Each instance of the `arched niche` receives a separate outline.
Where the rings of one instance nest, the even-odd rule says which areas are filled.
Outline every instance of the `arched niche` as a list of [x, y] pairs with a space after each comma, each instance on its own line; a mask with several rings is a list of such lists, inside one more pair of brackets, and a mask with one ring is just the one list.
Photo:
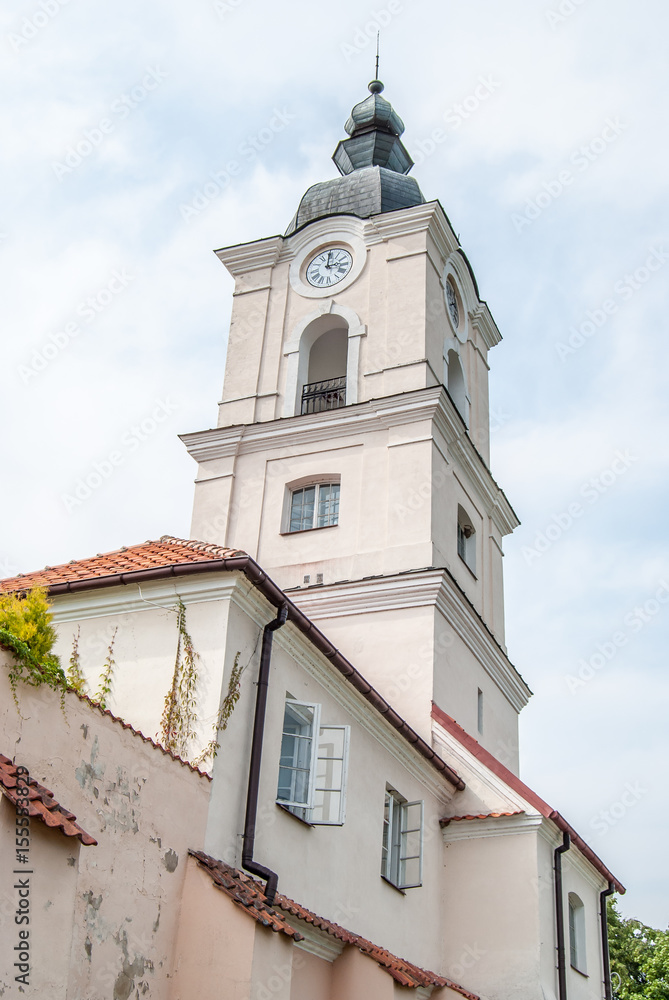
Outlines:
[[455, 350], [451, 349], [446, 352], [445, 363], [445, 380], [448, 393], [467, 426], [469, 426], [469, 400], [464, 372], [459, 355]]
[[323, 409], [331, 409], [358, 401], [358, 375], [360, 339], [366, 332], [357, 315], [351, 309], [331, 303], [324, 303], [321, 307], [310, 314], [292, 331], [285, 353], [288, 362], [284, 403], [284, 416], [302, 414], [304, 390], [308, 387], [303, 412], [317, 412]]

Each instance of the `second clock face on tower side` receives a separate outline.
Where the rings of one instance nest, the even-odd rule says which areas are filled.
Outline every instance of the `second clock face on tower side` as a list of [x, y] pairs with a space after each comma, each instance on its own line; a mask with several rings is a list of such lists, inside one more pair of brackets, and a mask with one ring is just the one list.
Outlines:
[[446, 282], [446, 299], [452, 323], [455, 330], [457, 330], [459, 326], [459, 311], [457, 298], [454, 287], [450, 280]]
[[306, 276], [308, 283], [317, 288], [323, 288], [335, 285], [347, 276], [353, 264], [353, 258], [348, 250], [341, 248], [331, 248], [322, 251], [315, 255], [308, 265], [306, 271]]

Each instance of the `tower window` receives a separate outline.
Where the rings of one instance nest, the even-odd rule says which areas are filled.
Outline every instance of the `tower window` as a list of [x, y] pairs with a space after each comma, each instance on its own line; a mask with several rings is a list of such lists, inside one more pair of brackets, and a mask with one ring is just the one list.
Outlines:
[[474, 575], [476, 575], [476, 535], [475, 530], [468, 516], [462, 507], [458, 505], [457, 540], [457, 551], [460, 558], [467, 566]]
[[340, 482], [335, 482], [308, 485], [292, 491], [290, 495], [290, 504], [288, 532], [294, 532], [337, 525], [339, 512]]
[[585, 935], [585, 913], [584, 904], [575, 893], [569, 893], [568, 902], [569, 912], [570, 965], [586, 976]]

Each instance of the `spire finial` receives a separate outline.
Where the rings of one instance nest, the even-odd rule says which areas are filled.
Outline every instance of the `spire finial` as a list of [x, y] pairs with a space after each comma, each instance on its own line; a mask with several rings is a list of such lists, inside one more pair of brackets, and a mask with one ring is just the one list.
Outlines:
[[379, 79], [379, 68], [380, 46], [380, 30], [377, 34], [376, 61], [375, 66], [375, 79], [367, 86], [371, 94], [380, 94], [384, 89], [384, 85]]

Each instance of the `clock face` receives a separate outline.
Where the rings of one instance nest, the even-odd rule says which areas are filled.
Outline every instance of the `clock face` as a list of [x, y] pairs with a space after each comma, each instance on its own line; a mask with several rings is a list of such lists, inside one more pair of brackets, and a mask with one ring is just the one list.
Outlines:
[[459, 312], [457, 299], [455, 291], [451, 281], [446, 281], [446, 297], [448, 309], [453, 327], [457, 330], [459, 326]]
[[352, 255], [346, 250], [342, 248], [332, 248], [320, 252], [311, 260], [307, 267], [306, 278], [311, 285], [317, 288], [325, 288], [335, 285], [346, 277], [351, 269], [353, 262]]

